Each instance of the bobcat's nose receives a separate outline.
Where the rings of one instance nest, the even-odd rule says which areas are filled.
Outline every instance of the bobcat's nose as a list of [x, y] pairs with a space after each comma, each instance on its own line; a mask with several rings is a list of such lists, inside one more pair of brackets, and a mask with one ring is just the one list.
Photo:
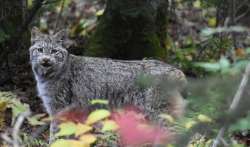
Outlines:
[[41, 65], [44, 67], [50, 67], [52, 65], [51, 61], [47, 58], [43, 58], [41, 61]]

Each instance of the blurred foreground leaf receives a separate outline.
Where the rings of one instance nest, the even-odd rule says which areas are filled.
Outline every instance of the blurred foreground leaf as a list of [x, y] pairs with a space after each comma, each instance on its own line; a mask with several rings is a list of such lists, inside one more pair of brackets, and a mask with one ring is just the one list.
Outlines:
[[60, 131], [54, 135], [57, 137], [60, 136], [68, 136], [73, 135], [76, 131], [76, 124], [75, 124], [72, 122], [66, 122], [68, 123], [63, 123], [59, 125], [59, 127]]
[[97, 122], [110, 116], [111, 115], [109, 111], [104, 109], [98, 109], [100, 110], [96, 110], [92, 112], [91, 112], [86, 121], [86, 124], [92, 124]]

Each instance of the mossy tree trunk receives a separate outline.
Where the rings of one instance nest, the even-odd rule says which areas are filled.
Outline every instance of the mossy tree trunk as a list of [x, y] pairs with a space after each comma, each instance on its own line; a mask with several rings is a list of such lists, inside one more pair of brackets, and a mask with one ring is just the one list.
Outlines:
[[91, 56], [107, 57], [119, 59], [141, 59], [145, 57], [164, 58], [165, 52], [165, 42], [167, 35], [168, 2], [168, 0], [108, 0], [106, 8], [104, 13], [101, 17], [98, 24], [95, 33], [91, 37], [90, 42], [86, 51], [85, 54]]
[[21, 32], [25, 18], [26, 0], [0, 0], [0, 86], [13, 85], [15, 85], [15, 78], [18, 76], [16, 75], [19, 71], [16, 70], [19, 65], [26, 64], [28, 65], [28, 57], [29, 37], [29, 33], [25, 32]]

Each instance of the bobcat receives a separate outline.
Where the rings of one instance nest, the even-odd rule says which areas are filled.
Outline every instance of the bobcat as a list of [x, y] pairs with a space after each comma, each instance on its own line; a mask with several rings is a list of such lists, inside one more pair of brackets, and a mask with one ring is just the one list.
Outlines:
[[[37, 28], [33, 28], [31, 32], [31, 46], [29, 50], [30, 54], [30, 61], [32, 65], [32, 69], [37, 83], [38, 94], [41, 98], [46, 109], [49, 115], [53, 116], [67, 107], [67, 106], [74, 105], [83, 107], [88, 106], [91, 99], [102, 98], [107, 99], [111, 108], [115, 108], [127, 105], [133, 105], [142, 110], [150, 117], [152, 118], [156, 116], [160, 113], [167, 112], [177, 117], [183, 114], [185, 102], [180, 93], [186, 84], [186, 79], [184, 74], [179, 70], [171, 66], [160, 61], [154, 60], [130, 61], [78, 56], [73, 55], [68, 53], [63, 44], [63, 38], [66, 31], [61, 31], [53, 35], [42, 34]], [[145, 77], [145, 76], [152, 80], [147, 80], [149, 84], [146, 87], [140, 86], [140, 77]], [[55, 131], [54, 128], [55, 127], [52, 123], [51, 128], [51, 133]]]

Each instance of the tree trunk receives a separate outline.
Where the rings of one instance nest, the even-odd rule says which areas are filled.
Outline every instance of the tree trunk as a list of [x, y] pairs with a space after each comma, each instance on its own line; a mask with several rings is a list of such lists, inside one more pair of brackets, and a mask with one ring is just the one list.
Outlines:
[[164, 58], [165, 52], [164, 43], [166, 39], [167, 32], [167, 24], [168, 0], [107, 0], [107, 6], [103, 15], [100, 19], [99, 23], [95, 32], [92, 36], [90, 40], [89, 46], [85, 53], [87, 55], [92, 56], [107, 57], [119, 59], [141, 59], [145, 57], [157, 57]]
[[[18, 81], [16, 80], [17, 74], [17, 73], [21, 72], [24, 74], [25, 71], [19, 71], [17, 67], [24, 64], [28, 65], [28, 57], [29, 37], [29, 33], [25, 32], [24, 33], [20, 31], [22, 28], [24, 21], [25, 15], [26, 1], [24, 0], [0, 0], [1, 5], [0, 6], [0, 86], [9, 87], [6, 85], [15, 85]], [[8, 89], [11, 87], [7, 88]]]

